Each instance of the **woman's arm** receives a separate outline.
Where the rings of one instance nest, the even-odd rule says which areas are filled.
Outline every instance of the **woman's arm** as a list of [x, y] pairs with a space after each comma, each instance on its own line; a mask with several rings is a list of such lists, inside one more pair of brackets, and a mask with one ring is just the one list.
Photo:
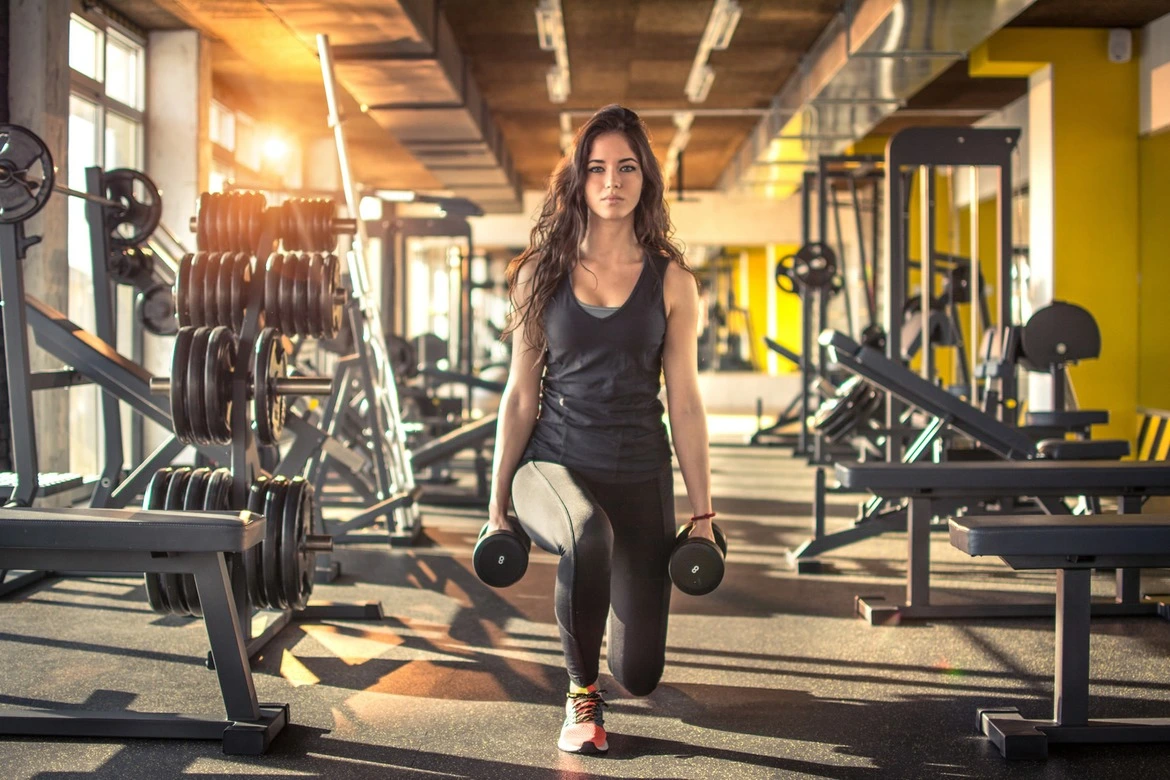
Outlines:
[[[521, 326], [512, 333], [513, 343], [510, 371], [500, 402], [494, 450], [491, 492], [489, 503], [489, 523], [492, 527], [502, 529], [507, 527], [506, 518], [511, 497], [511, 485], [520, 460], [534, 428], [539, 406], [540, 382], [544, 366], [544, 355], [531, 346], [525, 334], [525, 327]], [[518, 274], [515, 297], [518, 307], [525, 306], [531, 293], [535, 261], [523, 265]]]
[[[699, 296], [694, 277], [673, 261], [668, 266], [664, 281], [664, 292], [667, 314], [667, 327], [663, 356], [663, 366], [666, 382], [668, 415], [674, 447], [694, 516], [712, 512], [707, 419], [698, 386], [697, 345], [699, 313]], [[713, 538], [709, 521], [698, 521], [694, 530], [695, 535]]]

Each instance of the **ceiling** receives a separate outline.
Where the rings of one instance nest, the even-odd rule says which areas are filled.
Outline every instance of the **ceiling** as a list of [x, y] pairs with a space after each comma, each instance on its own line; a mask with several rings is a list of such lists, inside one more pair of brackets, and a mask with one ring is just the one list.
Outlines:
[[[433, 25], [431, 0], [108, 0], [110, 5], [143, 29], [197, 28], [209, 36], [215, 89], [259, 119], [299, 130], [307, 139], [327, 135], [323, 89], [312, 35], [326, 30], [335, 46], [367, 44], [386, 50], [376, 56], [338, 62], [338, 78], [351, 94], [344, 99], [355, 166], [363, 183], [405, 189], [453, 189], [463, 186], [495, 193], [506, 179], [499, 207], [508, 211], [509, 187], [542, 188], [560, 155], [561, 112], [570, 112], [574, 127], [600, 105], [617, 102], [642, 111], [661, 159], [674, 134], [671, 111], [698, 108], [685, 154], [684, 182], [687, 189], [713, 189], [771, 102], [842, 7], [842, 0], [739, 0], [743, 12], [729, 47], [708, 57], [716, 76], [707, 100], [698, 106], [688, 103], [683, 90], [714, 0], [562, 0], [572, 91], [563, 105], [549, 102], [544, 76], [554, 57], [538, 45], [534, 0], [437, 0], [455, 51], [445, 73], [419, 72], [392, 58], [413, 47], [438, 51], [445, 28]], [[883, 135], [912, 124], [966, 124], [1013, 101], [1027, 90], [1025, 79], [969, 79], [964, 60], [945, 70], [871, 131]], [[482, 137], [471, 151], [480, 169], [497, 168], [475, 185], [464, 172], [456, 183], [422, 146], [418, 131], [402, 130], [410, 115], [399, 108], [427, 98], [459, 103], [476, 103], [474, 122], [452, 116], [455, 126], [478, 124]], [[1169, 11], [1166, 0], [1038, 0], [1010, 22], [1011, 26], [1139, 27]], [[361, 114], [359, 103], [379, 104], [388, 110]]]

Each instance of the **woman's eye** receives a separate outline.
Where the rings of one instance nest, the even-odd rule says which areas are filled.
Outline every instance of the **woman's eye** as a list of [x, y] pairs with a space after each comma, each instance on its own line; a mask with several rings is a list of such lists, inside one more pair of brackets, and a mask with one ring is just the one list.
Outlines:
[[587, 169], [591, 173], [601, 173], [605, 170], [600, 166], [594, 166]]
[[633, 172], [637, 170], [635, 166], [631, 165], [623, 166], [621, 170], [624, 172]]

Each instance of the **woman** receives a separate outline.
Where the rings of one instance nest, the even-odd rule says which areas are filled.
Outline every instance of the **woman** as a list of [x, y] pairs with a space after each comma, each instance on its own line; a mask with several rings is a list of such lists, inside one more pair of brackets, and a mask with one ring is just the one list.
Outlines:
[[559, 749], [577, 753], [604, 753], [608, 748], [601, 709], [605, 704], [597, 685], [601, 642], [608, 618], [608, 661], [613, 677], [630, 692], [643, 697], [655, 688], [663, 672], [670, 591], [668, 563], [675, 533], [671, 456], [659, 396], [661, 375], [665, 376], [672, 438], [696, 523], [694, 534], [713, 539], [707, 426], [697, 380], [698, 285], [678, 248], [672, 243], [661, 171], [651, 151], [646, 129], [635, 113], [617, 105], [601, 109], [581, 129], [551, 178], [548, 194], [528, 247], [506, 270], [515, 310], [506, 332], [514, 338], [511, 371], [500, 403], [488, 524], [505, 529], [510, 500], [524, 529], [539, 547], [560, 556], [555, 594], [555, 609], [570, 683]]

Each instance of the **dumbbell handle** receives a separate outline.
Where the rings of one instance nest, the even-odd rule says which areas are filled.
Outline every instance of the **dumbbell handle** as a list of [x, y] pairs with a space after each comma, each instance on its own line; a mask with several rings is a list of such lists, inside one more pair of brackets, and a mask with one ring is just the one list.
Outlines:
[[[270, 380], [274, 394], [280, 396], [327, 396], [332, 394], [334, 377], [284, 377]], [[152, 377], [150, 381], [150, 390], [152, 394], [168, 394], [170, 390], [170, 379], [166, 377]]]

